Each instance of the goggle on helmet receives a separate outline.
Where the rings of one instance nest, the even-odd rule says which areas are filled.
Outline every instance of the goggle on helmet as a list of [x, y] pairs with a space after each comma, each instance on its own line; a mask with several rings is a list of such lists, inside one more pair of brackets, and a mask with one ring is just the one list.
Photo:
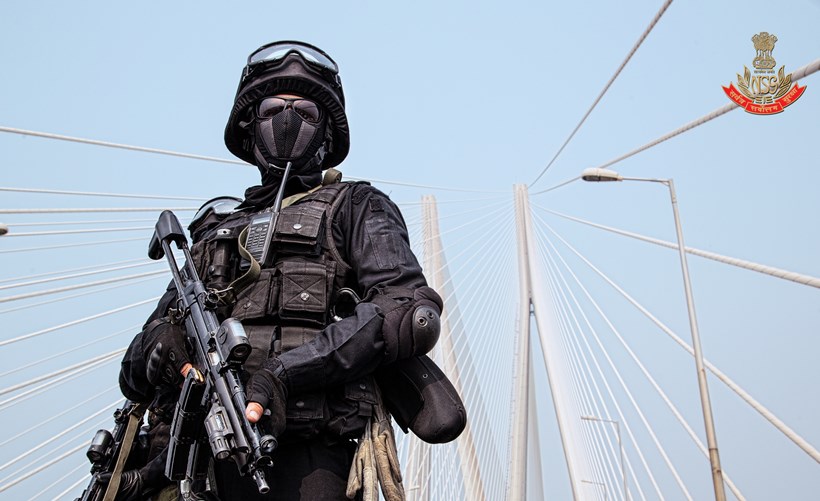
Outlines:
[[245, 67], [240, 85], [255, 73], [262, 72], [282, 63], [289, 54], [297, 54], [309, 65], [319, 72], [330, 81], [341, 87], [338, 65], [330, 56], [320, 49], [304, 42], [292, 41], [279, 41], [262, 46], [249, 56]]

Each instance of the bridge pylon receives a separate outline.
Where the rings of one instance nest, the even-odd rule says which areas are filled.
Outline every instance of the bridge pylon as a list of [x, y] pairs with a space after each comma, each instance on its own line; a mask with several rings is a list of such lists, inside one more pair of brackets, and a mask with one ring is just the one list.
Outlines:
[[[438, 213], [435, 196], [429, 195], [422, 198], [423, 237], [424, 238], [423, 261], [424, 272], [430, 286], [439, 292], [445, 299], [445, 306], [441, 319], [441, 334], [438, 343], [430, 355], [452, 382], [459, 395], [465, 395], [462, 383], [462, 375], [457, 363], [452, 334], [452, 326], [460, 321], [457, 300], [450, 281], [439, 230]], [[463, 483], [465, 499], [482, 501], [486, 499], [471, 420], [469, 414], [466, 428], [456, 440], [456, 444]], [[408, 464], [406, 476], [410, 479], [430, 479], [430, 447], [414, 436], [409, 448], [417, 458]], [[419, 489], [408, 490], [408, 500], [412, 499], [420, 501], [429, 499], [430, 490], [421, 485]]]
[[[527, 493], [528, 452], [530, 457], [541, 458], [540, 450], [528, 451], [528, 446], [539, 448], [538, 441], [528, 440], [529, 427], [536, 423], [528, 423], [534, 413], [535, 392], [530, 389], [533, 378], [531, 339], [531, 326], [534, 319], [541, 351], [543, 355], [560, 437], [566, 462], [573, 499], [579, 500], [577, 483], [583, 459], [574, 444], [578, 443], [574, 438], [577, 428], [575, 421], [581, 415], [572, 409], [573, 400], [566, 397], [569, 382], [560, 376], [567, 374], [558, 355], [561, 349], [552, 300], [538, 256], [538, 249], [532, 224], [527, 185], [514, 185], [517, 249], [519, 273], [519, 305], [511, 414], [509, 462], [506, 496], [507, 501], [517, 501], [526, 499]], [[536, 486], [542, 491], [544, 486]]]

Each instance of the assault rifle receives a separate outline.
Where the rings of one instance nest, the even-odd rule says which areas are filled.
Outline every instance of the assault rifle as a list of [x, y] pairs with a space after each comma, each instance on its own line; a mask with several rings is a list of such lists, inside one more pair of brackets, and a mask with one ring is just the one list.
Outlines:
[[[99, 481], [99, 475], [107, 473], [113, 474], [119, 462], [121, 472], [132, 445], [134, 436], [140, 424], [144, 407], [130, 401], [126, 400], [122, 408], [116, 410], [114, 414], [115, 425], [111, 432], [105, 429], [98, 430], [92, 440], [86, 454], [92, 465], [91, 470], [92, 477], [87, 487], [75, 501], [102, 501], [111, 482], [107, 484]], [[135, 421], [131, 424], [130, 437], [128, 428], [132, 415]], [[118, 477], [115, 481], [112, 476], [112, 482], [118, 484]], [[117, 485], [111, 485], [112, 490], [116, 490]], [[126, 449], [122, 450], [125, 444]]]
[[[186, 333], [193, 349], [192, 362], [193, 367], [186, 376], [173, 418], [165, 474], [172, 480], [181, 480], [180, 489], [184, 499], [190, 497], [193, 482], [204, 477], [207, 472], [207, 454], [202, 454], [201, 449], [206, 436], [213, 454], [219, 461], [231, 457], [243, 476], [251, 476], [257, 484], [258, 491], [263, 494], [270, 491], [261, 466], [273, 464], [269, 454], [278, 446], [274, 436], [261, 434], [256, 425], [250, 423], [245, 415], [246, 401], [245, 391], [237, 373], [251, 352], [251, 346], [241, 323], [233, 318], [228, 318], [220, 324], [215, 313], [219, 301], [216, 292], [205, 288], [194, 267], [184, 231], [174, 213], [166, 210], [161, 213], [149, 246], [148, 256], [155, 261], [167, 256], [178, 297], [178, 307], [183, 316]], [[182, 269], [178, 266], [171, 249], [171, 242], [184, 252], [185, 263]]]

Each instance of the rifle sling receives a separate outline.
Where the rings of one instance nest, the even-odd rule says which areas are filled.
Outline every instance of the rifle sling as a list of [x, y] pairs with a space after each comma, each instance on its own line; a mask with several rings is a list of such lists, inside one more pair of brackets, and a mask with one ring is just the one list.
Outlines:
[[102, 501], [113, 501], [115, 498], [120, 485], [121, 477], [125, 463], [130, 453], [133, 441], [142, 419], [146, 406], [143, 404], [136, 404], [129, 414], [126, 430], [119, 452], [115, 467]]
[[233, 291], [233, 297], [236, 297], [239, 293], [258, 279], [261, 271], [260, 263], [252, 256], [245, 246], [247, 241], [249, 226], [240, 233], [238, 240], [238, 246], [239, 252], [242, 257], [250, 262], [250, 268], [241, 276], [236, 279], [229, 285], [228, 289]]

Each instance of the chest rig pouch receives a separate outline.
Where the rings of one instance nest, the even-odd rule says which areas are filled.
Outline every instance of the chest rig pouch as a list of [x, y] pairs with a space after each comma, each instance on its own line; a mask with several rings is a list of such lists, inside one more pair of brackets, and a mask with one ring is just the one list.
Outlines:
[[[274, 351], [281, 353], [298, 347], [310, 340], [332, 321], [330, 311], [339, 289], [348, 285], [349, 266], [342, 261], [334, 240], [331, 227], [336, 208], [350, 185], [340, 183], [323, 188], [282, 209], [273, 237], [274, 246], [277, 251], [274, 268], [281, 285], [278, 301], [278, 314], [280, 329], [278, 342], [274, 346]], [[323, 433], [333, 436], [354, 438], [360, 435], [373, 411], [375, 400], [373, 379], [368, 377], [320, 392], [296, 395], [289, 399], [287, 413], [288, 420], [286, 434], [298, 438], [307, 438]]]
[[278, 315], [284, 327], [281, 338], [284, 350], [303, 344], [304, 340], [291, 340], [284, 325], [289, 324], [320, 329], [327, 325], [330, 297], [332, 292], [336, 274], [335, 262], [322, 250], [329, 243], [325, 237], [326, 231], [327, 209], [322, 201], [311, 199], [282, 209], [278, 223], [273, 236], [273, 245], [277, 252], [274, 266], [281, 281]]
[[[350, 183], [337, 183], [322, 188], [281, 209], [272, 239], [275, 255], [272, 266], [262, 269], [256, 282], [237, 293], [230, 314], [242, 322], [253, 348], [251, 355], [245, 364], [244, 380], [257, 370], [270, 353], [280, 354], [298, 347], [314, 338], [332, 321], [330, 311], [338, 291], [343, 287], [350, 287], [350, 267], [343, 261], [333, 238], [331, 227], [336, 208], [350, 187]], [[319, 392], [289, 395], [286, 412], [287, 427], [280, 440], [287, 441], [311, 438], [323, 433], [336, 437], [358, 437], [364, 428], [375, 404], [374, 383], [371, 376]], [[250, 213], [240, 221], [230, 224], [232, 234], [238, 234], [252, 217]], [[217, 247], [208, 246], [211, 254]]]

